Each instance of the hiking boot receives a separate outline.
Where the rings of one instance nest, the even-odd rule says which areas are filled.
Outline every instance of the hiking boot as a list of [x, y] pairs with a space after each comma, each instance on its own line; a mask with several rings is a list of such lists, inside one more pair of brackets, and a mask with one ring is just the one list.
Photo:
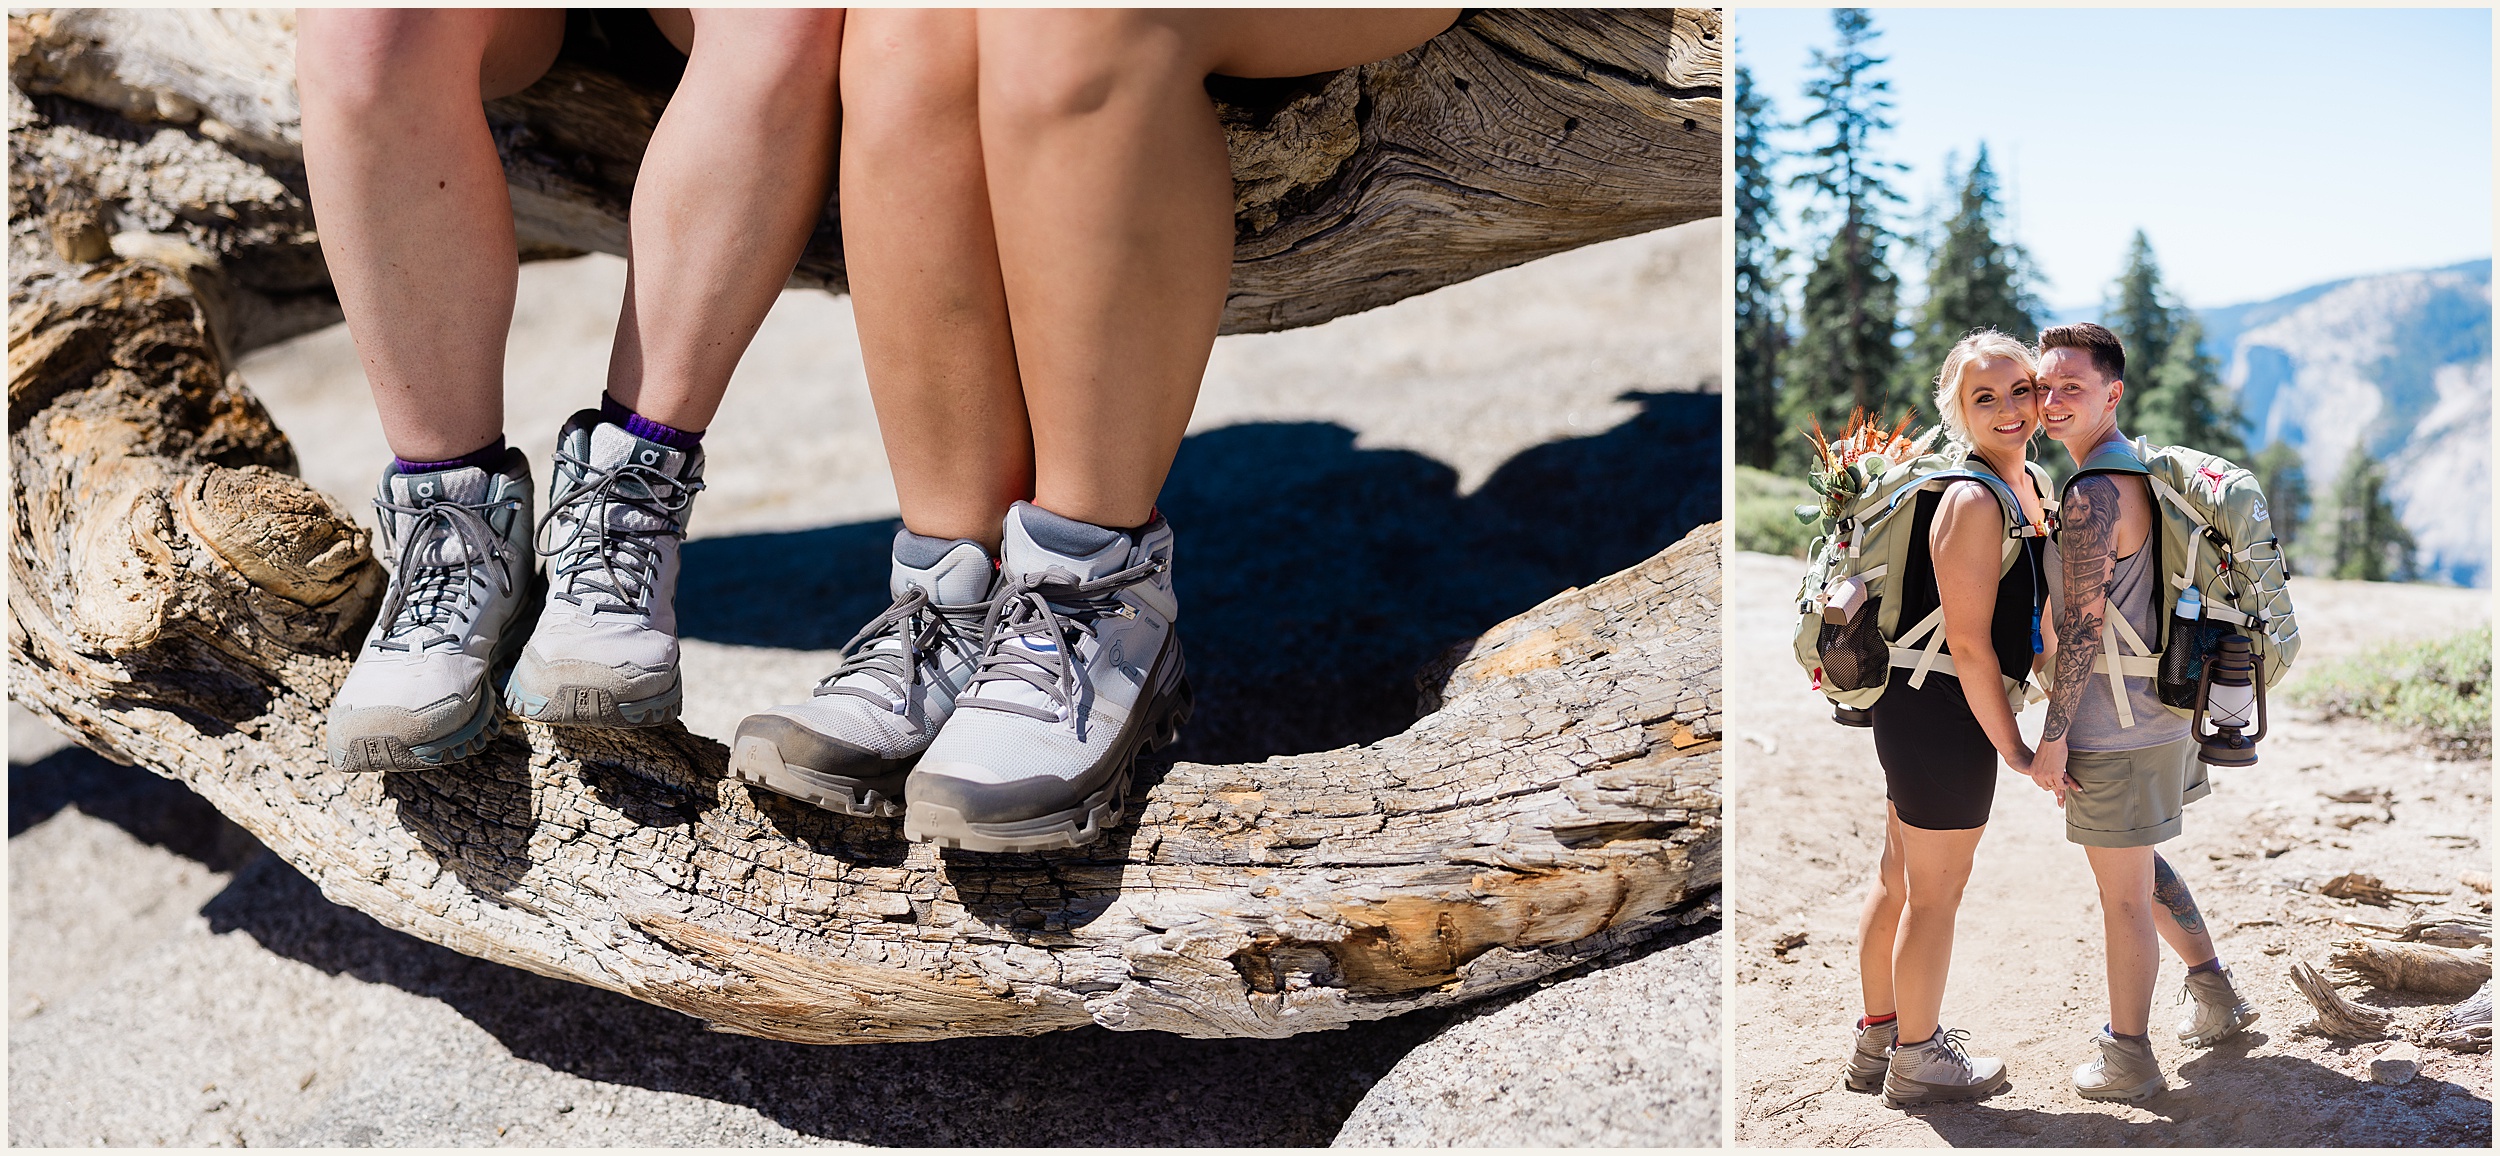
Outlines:
[[1962, 1046], [1968, 1033], [1958, 1030], [1947, 1031], [1940, 1027], [1928, 1041], [1892, 1047], [1882, 1086], [1882, 1099], [1885, 1106], [1898, 1109], [1916, 1104], [1980, 1099], [2001, 1090], [2009, 1081], [2002, 1061], [1995, 1057], [1971, 1057]]
[[478, 466], [403, 474], [395, 462], [384, 471], [375, 500], [383, 551], [395, 560], [382, 609], [329, 711], [326, 753], [333, 766], [349, 772], [405, 771], [454, 762], [479, 752], [498, 733], [500, 721], [488, 683], [509, 665], [524, 641], [534, 568], [528, 543], [532, 484], [526, 455], [512, 448], [492, 472]]
[[2209, 1047], [2231, 1037], [2257, 1021], [2260, 1013], [2242, 1001], [2233, 984], [2227, 969], [2188, 973], [2179, 996], [2180, 1003], [2193, 999], [2194, 1009], [2178, 1026], [2177, 1035], [2182, 1043], [2192, 1047]]
[[548, 598], [507, 689], [506, 704], [521, 717], [545, 723], [610, 727], [657, 727], [678, 717], [682, 700], [673, 599], [689, 506], [702, 485], [703, 451], [681, 451], [641, 438], [586, 409], [574, 415], [559, 434], [549, 509], [539, 524], [537, 547], [548, 559]]
[[890, 581], [893, 603], [845, 644], [838, 669], [819, 683], [809, 701], [747, 716], [737, 728], [729, 769], [740, 780], [841, 813], [871, 817], [901, 817], [906, 775], [954, 713], [956, 701], [980, 662], [983, 628], [997, 584], [996, 566], [980, 544], [965, 539], [949, 543], [897, 531]]
[[2100, 1052], [2096, 1059], [2077, 1068], [2074, 1075], [2074, 1087], [2079, 1095], [2088, 1100], [2130, 1102], [2140, 1101], [2165, 1090], [2167, 1083], [2150, 1043], [2118, 1039], [2106, 1027], [2095, 1036]]
[[1889, 1020], [1857, 1029], [1854, 1046], [1845, 1069], [1844, 1084], [1849, 1091], [1865, 1093], [1877, 1092], [1882, 1086], [1889, 1067], [1889, 1053], [1896, 1041], [1898, 1020]]
[[1017, 852], [1086, 845], [1120, 821], [1135, 758], [1173, 742], [1191, 707], [1176, 630], [1177, 603], [1172, 584], [1173, 533], [1159, 515], [1134, 535], [1076, 522], [1019, 501], [1006, 517], [1001, 588], [989, 618], [981, 660], [951, 718], [908, 777], [905, 834], [909, 839], [972, 851]]

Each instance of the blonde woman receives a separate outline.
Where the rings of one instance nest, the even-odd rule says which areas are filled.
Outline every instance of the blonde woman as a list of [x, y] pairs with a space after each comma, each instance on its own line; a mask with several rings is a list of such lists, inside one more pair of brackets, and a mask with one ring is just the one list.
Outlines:
[[[1987, 486], [1961, 479], [1915, 499], [1911, 560], [1892, 585], [1903, 623], [1916, 622], [1940, 607], [1954, 674], [1931, 672], [1919, 688], [1897, 678], [1870, 710], [1876, 747], [1887, 783], [1886, 839], [1880, 867], [1861, 914], [1859, 956], [1864, 1009], [1846, 1079], [1853, 1091], [1882, 1090], [1887, 1106], [1985, 1097], [2004, 1086], [2007, 1075], [2000, 1059], [1967, 1055], [1961, 1034], [1938, 1024], [1959, 902], [1990, 812], [1998, 760], [2026, 774], [2032, 758], [1999, 680], [2029, 675], [2036, 650], [2035, 630], [2045, 589], [2040, 536], [2028, 536], [2010, 568], [2005, 566], [2006, 514]], [[2044, 525], [2045, 507], [2025, 468], [2027, 444], [2040, 425], [2033, 361], [2025, 344], [1995, 330], [1978, 330], [1956, 343], [1938, 374], [1934, 402], [1950, 437], [1969, 451], [1967, 465], [2002, 478], [2018, 499], [2025, 524]]]

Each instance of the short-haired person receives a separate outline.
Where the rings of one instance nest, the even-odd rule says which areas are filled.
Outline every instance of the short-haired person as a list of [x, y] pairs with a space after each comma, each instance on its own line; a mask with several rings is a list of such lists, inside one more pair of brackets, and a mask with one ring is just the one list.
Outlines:
[[[1887, 788], [1885, 849], [1861, 914], [1859, 948], [1863, 1008], [1846, 1078], [1850, 1089], [1882, 1092], [1888, 1106], [1983, 1097], [2003, 1087], [2008, 1077], [2001, 1059], [1965, 1053], [1962, 1032], [1942, 1029], [1939, 1019], [1958, 909], [1991, 808], [1998, 761], [2024, 772], [2032, 761], [2001, 680], [2028, 676], [2033, 666], [2032, 626], [2045, 581], [2040, 536], [2028, 536], [2010, 569], [2004, 564], [2005, 514], [1989, 487], [1964, 478], [1916, 496], [1907, 565], [1892, 586], [1905, 626], [1941, 609], [1950, 671], [1932, 670], [1918, 687], [1899, 672], [1868, 711]], [[1937, 377], [1935, 404], [1952, 442], [1969, 449], [1968, 466], [1994, 473], [2016, 494], [2026, 524], [2045, 525], [2045, 503], [2025, 466], [2027, 444], [2038, 428], [2038, 404], [2029, 348], [2006, 334], [1986, 329], [1965, 337], [1950, 351]]]
[[2082, 468], [2065, 486], [2050, 555], [2053, 677], [2042, 741], [2028, 771], [2039, 785], [2060, 797], [2069, 840], [2083, 846], [2100, 892], [2107, 956], [2110, 1020], [2097, 1038], [2099, 1057], [2077, 1068], [2073, 1086], [2086, 1099], [2133, 1101], [2158, 1093], [2168, 1086], [2148, 1036], [2162, 938], [2190, 965], [2187, 986], [2196, 1008], [2177, 1032], [2183, 1042], [2204, 1047], [2235, 1034], [2257, 1017], [2235, 993], [2190, 893], [2153, 846], [2181, 833], [2183, 807], [2210, 792], [2203, 766], [2195, 757], [2189, 723], [2159, 702], [2152, 677], [2123, 677], [2124, 708], [2106, 675], [2093, 669], [2105, 650], [2107, 615], [2119, 614], [2139, 638], [2156, 638], [2159, 575], [2148, 545], [2158, 529], [2154, 500], [2143, 474], [2094, 468], [2096, 461], [2120, 465], [2134, 457], [2115, 417], [2125, 389], [2123, 345], [2111, 331], [2094, 323], [2052, 327], [2040, 334], [2038, 365], [2045, 429]]

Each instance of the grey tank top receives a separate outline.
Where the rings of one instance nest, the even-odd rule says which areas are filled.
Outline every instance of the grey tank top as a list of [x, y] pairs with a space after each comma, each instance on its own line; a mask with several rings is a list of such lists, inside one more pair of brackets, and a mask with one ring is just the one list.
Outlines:
[[[2189, 736], [2191, 721], [2173, 713], [2158, 700], [2153, 677], [2125, 677], [2123, 681], [2135, 726], [2121, 727], [2106, 673], [2094, 672], [2068, 731], [2068, 749], [2082, 751], [2128, 751], [2164, 745]], [[2148, 646], [2155, 642], [2156, 611], [2152, 585], [2160, 579], [2151, 566], [2152, 544], [2151, 536], [2135, 554], [2115, 561], [2106, 605], [2117, 608]], [[2052, 612], [2063, 611], [2062, 560], [2052, 539], [2048, 553], [2049, 592]], [[2128, 650], [2122, 637], [2119, 649]]]

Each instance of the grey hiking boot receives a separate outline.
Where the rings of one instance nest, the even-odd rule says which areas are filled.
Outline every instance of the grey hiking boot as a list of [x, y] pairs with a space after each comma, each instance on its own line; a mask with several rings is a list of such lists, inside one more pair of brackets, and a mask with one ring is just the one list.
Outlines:
[[1890, 1051], [1896, 1041], [1898, 1020], [1889, 1020], [1882, 1023], [1858, 1028], [1844, 1076], [1844, 1086], [1852, 1092], [1873, 1093], [1881, 1088], [1888, 1072]]
[[500, 721], [489, 682], [510, 663], [524, 640], [534, 570], [529, 543], [531, 481], [526, 456], [513, 448], [494, 471], [471, 467], [408, 474], [387, 466], [375, 500], [384, 552], [395, 560], [382, 610], [330, 708], [326, 750], [331, 764], [348, 772], [411, 770], [454, 762], [478, 752], [497, 734]]
[[2182, 1043], [2194, 1047], [2209, 1047], [2231, 1037], [2258, 1020], [2259, 1012], [2242, 1001], [2233, 984], [2228, 969], [2188, 973], [2179, 996], [2180, 1002], [2193, 1001], [2193, 1011], [2178, 1025], [2177, 1036]]
[[538, 549], [548, 557], [548, 599], [507, 688], [506, 702], [517, 715], [545, 723], [613, 727], [658, 726], [677, 718], [682, 700], [673, 598], [690, 503], [702, 486], [702, 450], [680, 451], [639, 437], [585, 409], [572, 417], [559, 435], [549, 509], [539, 525]]
[[1019, 501], [1006, 517], [1001, 589], [990, 618], [980, 664], [948, 723], [907, 778], [906, 837], [970, 851], [1017, 852], [1086, 845], [1119, 822], [1137, 754], [1169, 745], [1188, 716], [1191, 702], [1175, 626], [1177, 602], [1172, 583], [1173, 532], [1159, 515], [1135, 536], [1064, 518]]
[[2164, 1091], [2168, 1085], [2150, 1043], [2118, 1039], [2106, 1027], [2095, 1036], [2099, 1051], [2098, 1057], [2076, 1069], [2073, 1079], [2076, 1092], [2085, 1099], [2099, 1101], [2137, 1102]]
[[1995, 1057], [1971, 1057], [1963, 1047], [1967, 1032], [1940, 1028], [1930, 1039], [1919, 1043], [1892, 1047], [1881, 1096], [1885, 1106], [1897, 1109], [1917, 1104], [1980, 1099], [2001, 1090], [2009, 1082], [2003, 1062]]
[[954, 714], [956, 700], [978, 666], [985, 622], [997, 584], [996, 566], [980, 544], [969, 540], [943, 541], [897, 531], [890, 582], [893, 603], [845, 644], [838, 668], [818, 685], [808, 701], [751, 715], [741, 722], [734, 738], [729, 770], [740, 780], [841, 813], [873, 817], [901, 817], [905, 780], [912, 766]]

